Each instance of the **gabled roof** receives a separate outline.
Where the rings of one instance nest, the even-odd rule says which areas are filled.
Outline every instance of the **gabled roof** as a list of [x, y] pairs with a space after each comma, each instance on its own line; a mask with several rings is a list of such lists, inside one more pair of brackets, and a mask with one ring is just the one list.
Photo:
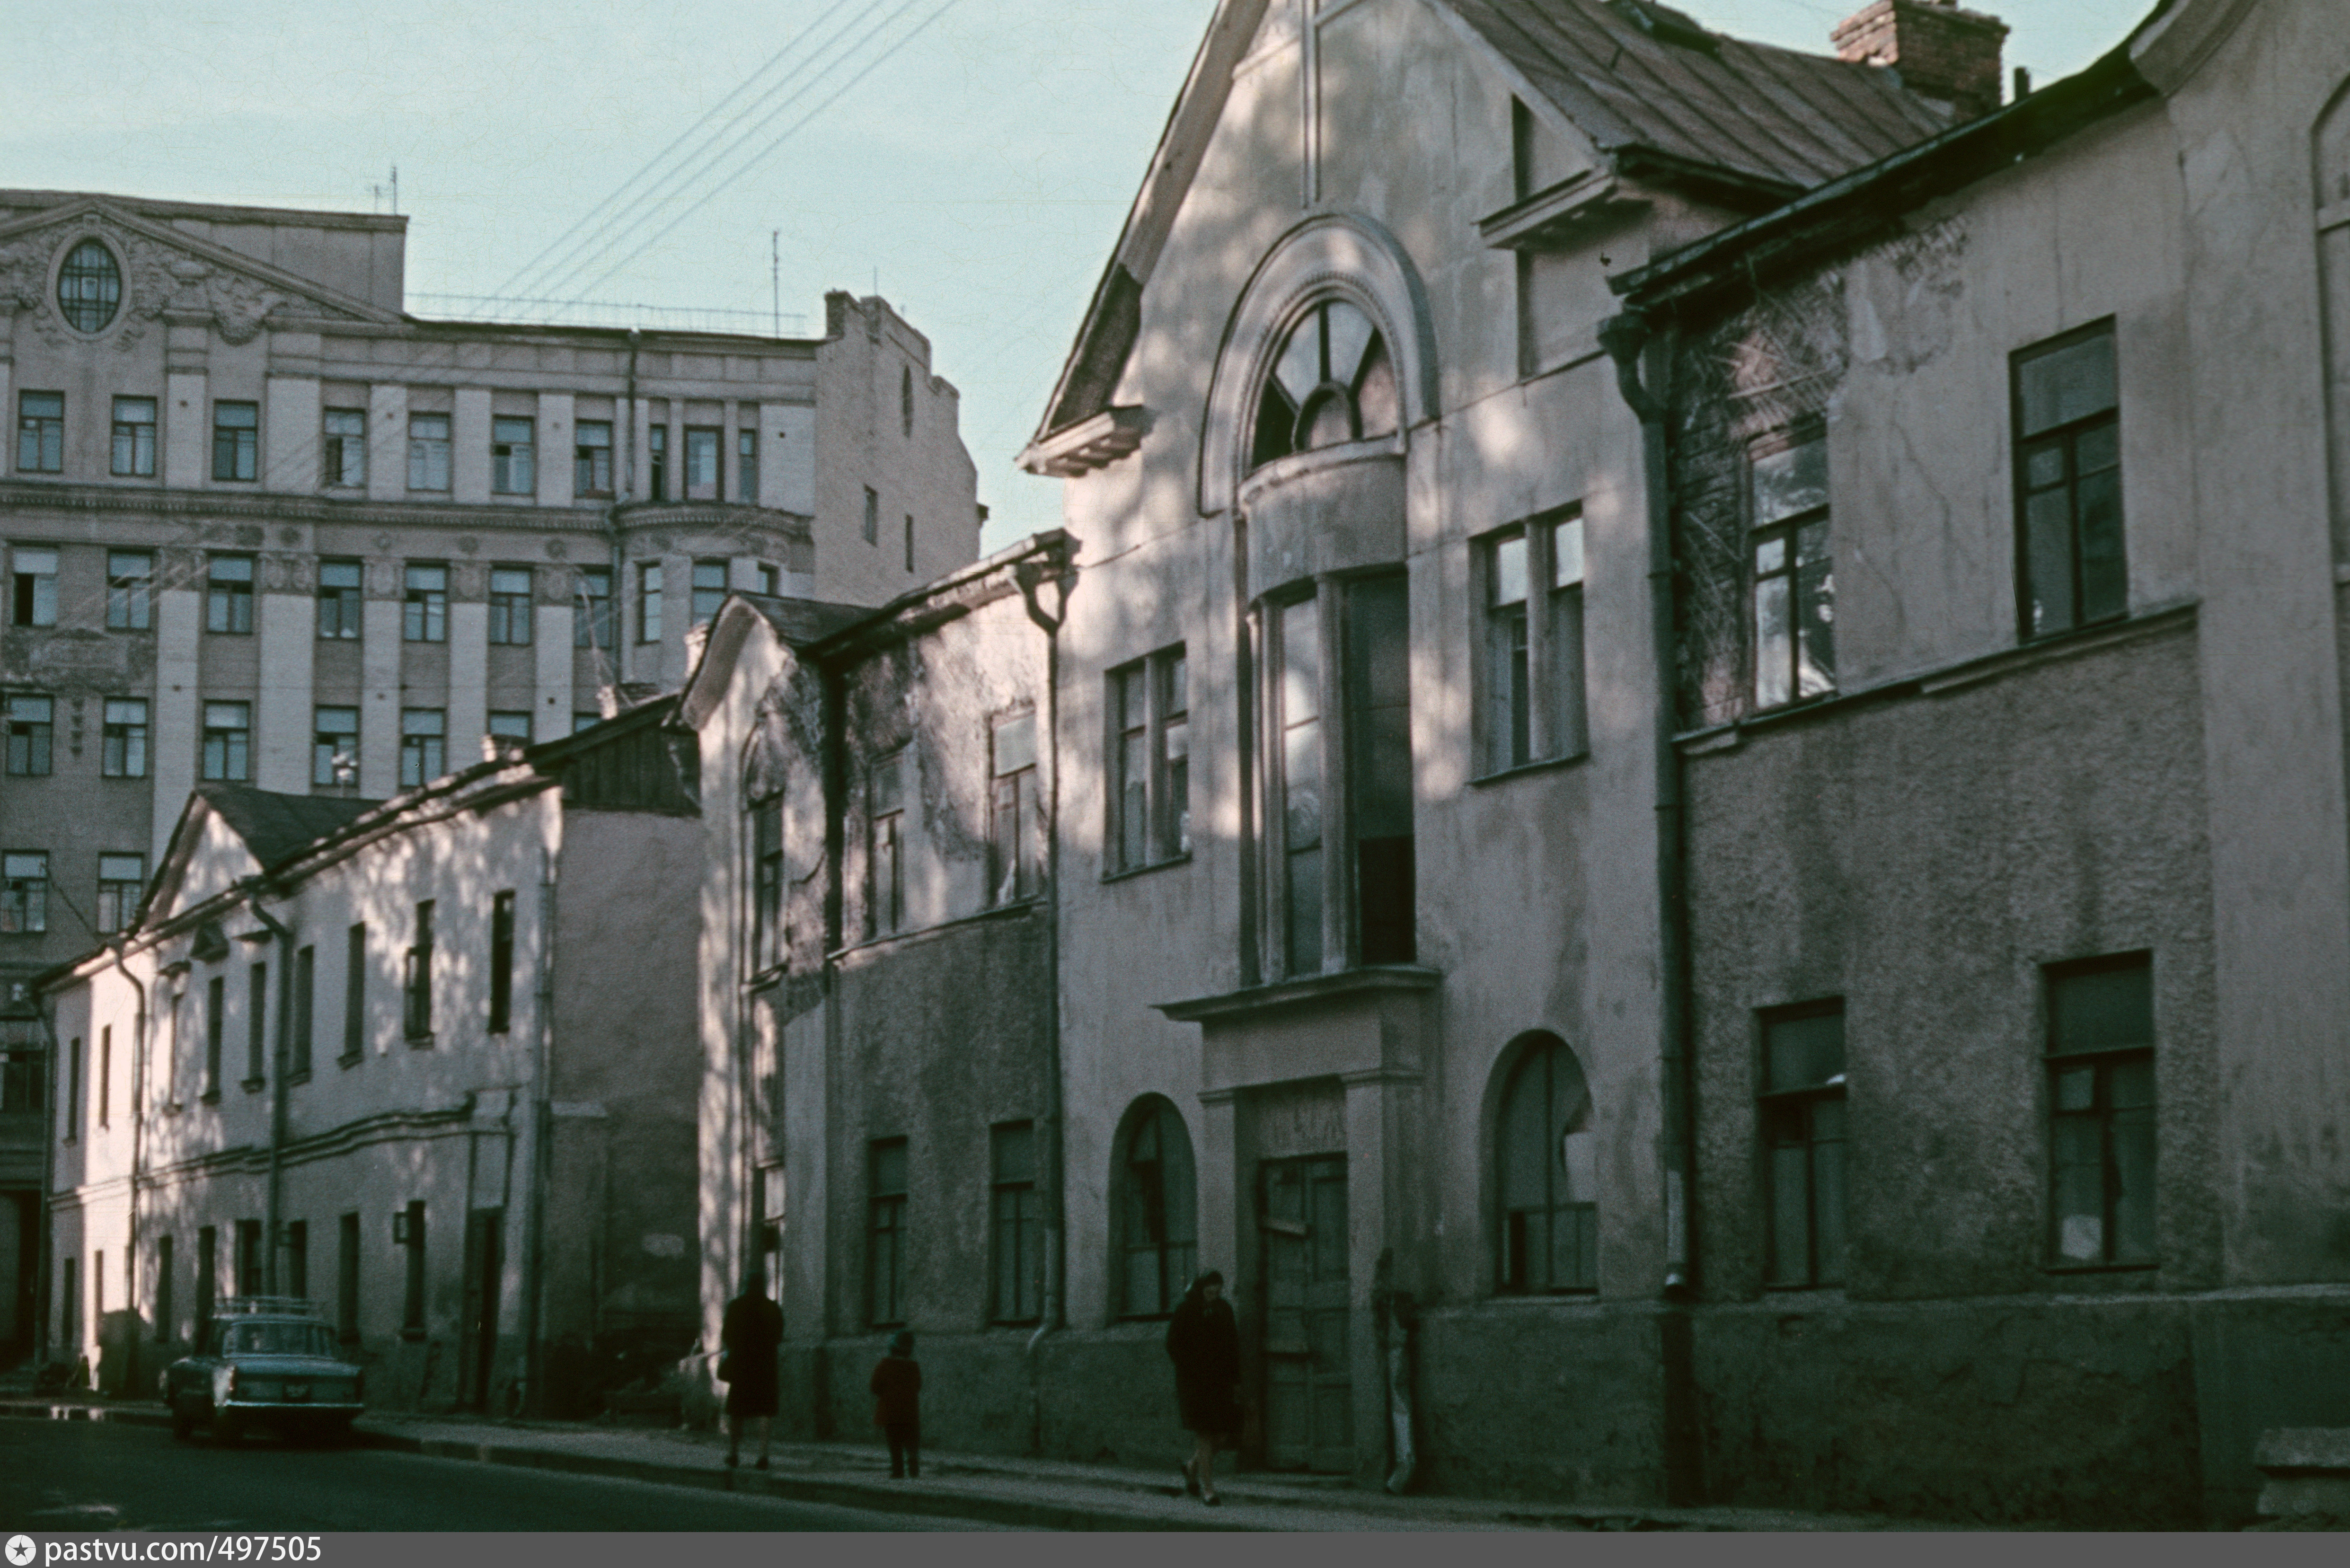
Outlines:
[[371, 800], [275, 793], [242, 784], [210, 783], [198, 785], [195, 791], [245, 844], [262, 867], [270, 867], [381, 804]]
[[[1944, 130], [1954, 121], [1950, 108], [1905, 88], [1892, 70], [1728, 38], [1652, 0], [1430, 0], [1462, 40], [1490, 57], [1526, 94], [1530, 110], [1591, 145], [1621, 173], [1743, 192], [1754, 206], [1770, 206]], [[1047, 439], [1105, 414], [1139, 328], [1140, 297], [1224, 108], [1235, 67], [1247, 56], [1268, 0], [1221, 0], [1023, 463], [1048, 472]]]

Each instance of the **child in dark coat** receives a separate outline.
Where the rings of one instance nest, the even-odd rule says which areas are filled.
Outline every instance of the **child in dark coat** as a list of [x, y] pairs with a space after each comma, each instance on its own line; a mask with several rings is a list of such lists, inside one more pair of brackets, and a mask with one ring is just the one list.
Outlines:
[[876, 1365], [868, 1386], [876, 1399], [876, 1422], [882, 1429], [889, 1450], [892, 1479], [919, 1479], [920, 1366], [913, 1357], [913, 1334], [902, 1329], [892, 1337], [888, 1354]]

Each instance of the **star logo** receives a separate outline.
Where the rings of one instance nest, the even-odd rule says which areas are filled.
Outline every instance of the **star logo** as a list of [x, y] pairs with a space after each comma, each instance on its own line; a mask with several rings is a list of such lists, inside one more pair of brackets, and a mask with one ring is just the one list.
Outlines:
[[34, 1561], [36, 1550], [35, 1542], [28, 1536], [21, 1533], [10, 1536], [5, 1548], [7, 1562], [15, 1568], [25, 1568]]

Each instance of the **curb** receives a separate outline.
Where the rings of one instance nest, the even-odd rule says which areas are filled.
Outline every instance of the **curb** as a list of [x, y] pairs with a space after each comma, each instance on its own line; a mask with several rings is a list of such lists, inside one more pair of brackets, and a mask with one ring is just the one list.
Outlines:
[[172, 1418], [167, 1410], [125, 1406], [116, 1407], [41, 1401], [12, 1401], [0, 1404], [0, 1418], [69, 1421], [108, 1422], [122, 1425], [169, 1427]]

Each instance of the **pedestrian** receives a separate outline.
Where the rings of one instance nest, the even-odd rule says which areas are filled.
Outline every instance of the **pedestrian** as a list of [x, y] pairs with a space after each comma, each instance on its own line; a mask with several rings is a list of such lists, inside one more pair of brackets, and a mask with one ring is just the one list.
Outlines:
[[914, 1337], [910, 1330], [900, 1329], [891, 1338], [887, 1355], [876, 1365], [868, 1386], [876, 1400], [875, 1422], [881, 1428], [889, 1451], [892, 1479], [920, 1479], [920, 1394], [922, 1381], [920, 1363], [913, 1358]]
[[725, 1406], [730, 1444], [724, 1461], [728, 1468], [737, 1468], [744, 1424], [755, 1421], [760, 1449], [754, 1469], [768, 1469], [772, 1419], [778, 1410], [778, 1353], [784, 1328], [781, 1309], [766, 1294], [763, 1271], [755, 1263], [744, 1275], [741, 1293], [726, 1306], [723, 1322], [722, 1352], [716, 1376], [729, 1385]]
[[1193, 1457], [1182, 1466], [1187, 1491], [1211, 1507], [1220, 1505], [1211, 1467], [1218, 1446], [1234, 1447], [1241, 1423], [1239, 1335], [1232, 1306], [1222, 1299], [1223, 1276], [1213, 1270], [1199, 1274], [1174, 1312], [1164, 1343], [1174, 1366], [1182, 1425], [1195, 1436]]

